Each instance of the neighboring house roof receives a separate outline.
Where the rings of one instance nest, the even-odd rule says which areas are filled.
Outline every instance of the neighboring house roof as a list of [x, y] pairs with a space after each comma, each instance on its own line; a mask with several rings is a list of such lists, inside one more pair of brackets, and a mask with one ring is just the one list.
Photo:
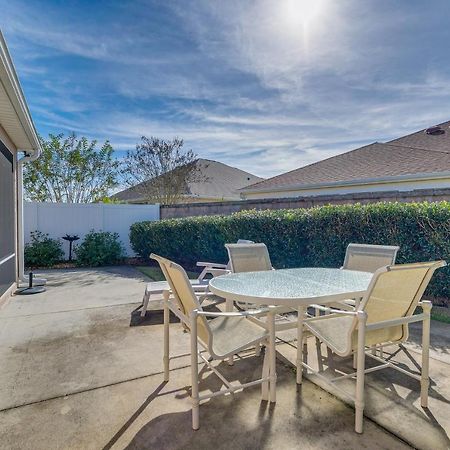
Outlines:
[[[263, 180], [263, 179], [244, 171], [219, 162], [205, 159], [199, 159], [194, 163], [197, 165], [201, 175], [201, 180], [188, 183], [183, 193], [184, 197], [204, 199], [213, 199], [222, 200], [239, 199], [239, 193], [236, 191], [250, 184]], [[145, 201], [138, 185], [112, 195], [112, 197], [119, 200], [134, 202]]]
[[0, 124], [10, 139], [17, 149], [27, 151], [31, 153], [35, 152], [39, 153], [41, 148], [38, 137], [25, 100], [13, 63], [3, 36], [0, 31]]
[[442, 174], [448, 176], [450, 172], [450, 121], [439, 125], [440, 130], [435, 134], [427, 134], [426, 129], [386, 143], [374, 143], [309, 165], [268, 179], [249, 186], [241, 190], [242, 193], [307, 188], [313, 186], [323, 186], [349, 183], [387, 181], [402, 178], [426, 176], [430, 174]]

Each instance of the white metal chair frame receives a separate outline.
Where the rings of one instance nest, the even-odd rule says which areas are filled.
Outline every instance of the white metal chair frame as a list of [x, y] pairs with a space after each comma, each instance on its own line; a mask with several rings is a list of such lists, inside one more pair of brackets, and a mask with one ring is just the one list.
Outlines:
[[[354, 397], [342, 388], [334, 386], [346, 396], [353, 398], [355, 406], [355, 430], [358, 434], [363, 432], [364, 392], [364, 374], [390, 367], [421, 382], [421, 407], [428, 407], [429, 371], [430, 318], [432, 305], [431, 301], [419, 301], [423, 294], [435, 270], [446, 265], [445, 261], [438, 261], [433, 264], [423, 263], [384, 267], [376, 271], [361, 304], [356, 311], [346, 311], [317, 305], [313, 306], [328, 314], [322, 316], [305, 318], [299, 307], [299, 320], [297, 354], [297, 383], [301, 385], [303, 371], [298, 369], [303, 366], [305, 373], [312, 372], [326, 382], [333, 384], [340, 380], [356, 377], [356, 393]], [[405, 316], [394, 319], [386, 320], [367, 324], [368, 315], [364, 308], [381, 274], [394, 270], [403, 270], [408, 269], [412, 266], [419, 268], [427, 267], [429, 268], [418, 289]], [[374, 347], [381, 348], [391, 345], [397, 345], [407, 339], [407, 329], [408, 323], [423, 321], [422, 344], [422, 367], [420, 376], [404, 369], [391, 360], [387, 360], [372, 353], [366, 351], [366, 336], [369, 331], [385, 329], [400, 325], [406, 327], [406, 331], [400, 341], [390, 342], [380, 342]], [[303, 343], [304, 339], [303, 332], [304, 328], [323, 341], [332, 351], [341, 356], [347, 356], [352, 354], [352, 335], [356, 330], [357, 336], [356, 352], [357, 356], [356, 372], [339, 376], [330, 380], [306, 363]], [[354, 318], [353, 325], [349, 330], [348, 339], [348, 347], [346, 351], [336, 348], [331, 342], [327, 342], [310, 324], [315, 321], [328, 319], [340, 316], [349, 316]], [[366, 355], [382, 364], [365, 370], [365, 359]], [[421, 307], [423, 313], [412, 315], [417, 306]], [[370, 344], [370, 351], [374, 346]]]
[[[214, 277], [230, 273], [231, 271], [231, 263], [230, 261], [226, 264], [215, 263], [209, 262], [198, 262], [195, 264], [199, 267], [204, 267], [198, 278], [200, 280], [204, 280], [207, 275], [210, 275]], [[250, 240], [240, 239], [237, 242], [237, 244], [253, 244], [254, 242]]]
[[[170, 310], [174, 313], [191, 333], [191, 372], [192, 388], [191, 392], [192, 408], [192, 426], [195, 431], [199, 428], [199, 410], [200, 402], [217, 396], [231, 394], [252, 386], [262, 384], [262, 400], [276, 402], [276, 365], [275, 342], [274, 314], [270, 308], [252, 311], [230, 312], [208, 312], [203, 310], [198, 302], [197, 307], [186, 314], [182, 301], [170, 275], [166, 270], [165, 265], [184, 274], [185, 288], [190, 289], [193, 297], [197, 298], [182, 267], [160, 256], [152, 254], [151, 258], [158, 261], [171, 289], [164, 291], [164, 354], [163, 358], [164, 370], [164, 380], [168, 382], [170, 361], [169, 348], [169, 334]], [[232, 349], [224, 354], [218, 354], [214, 351], [213, 344], [214, 334], [209, 327], [206, 318], [228, 317], [233, 318], [246, 318], [267, 313], [269, 329], [262, 337]], [[267, 348], [264, 358], [262, 374], [261, 378], [244, 384], [233, 384], [224, 377], [198, 349], [198, 342], [208, 352], [212, 360], [223, 360], [235, 354], [264, 342]], [[214, 372], [225, 385], [226, 389], [203, 395], [199, 395], [198, 357]], [[204, 342], [198, 335], [198, 327], [199, 319], [205, 324], [209, 335], [208, 342]]]
[[[208, 279], [206, 279], [207, 274], [213, 277], [230, 273], [230, 264], [224, 264], [205, 262], [197, 262], [196, 265], [203, 268], [197, 279], [191, 279], [190, 281], [195, 291], [207, 293], [208, 289]], [[163, 291], [167, 289], [168, 287], [167, 281], [156, 281], [147, 283], [142, 302], [141, 317], [145, 317], [151, 297], [155, 300], [159, 301], [163, 300]], [[254, 241], [239, 239], [237, 243], [251, 243]]]
[[[147, 283], [142, 302], [142, 307], [140, 313], [141, 317], [145, 317], [151, 297], [152, 299], [158, 301], [163, 301], [163, 292], [168, 289], [169, 285], [168, 285], [167, 281], [155, 281]], [[190, 281], [195, 292], [202, 293], [206, 295], [208, 291], [208, 280], [203, 281], [203, 280], [196, 279]]]

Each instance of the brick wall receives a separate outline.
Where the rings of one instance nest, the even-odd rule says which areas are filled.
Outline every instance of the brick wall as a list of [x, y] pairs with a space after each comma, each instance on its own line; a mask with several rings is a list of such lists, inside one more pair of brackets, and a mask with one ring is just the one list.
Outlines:
[[266, 199], [234, 201], [203, 203], [180, 204], [168, 206], [161, 206], [160, 213], [160, 219], [171, 218], [175, 218], [206, 215], [228, 215], [234, 212], [253, 209], [261, 210], [270, 209], [284, 209], [307, 208], [331, 204], [346, 204], [359, 203], [364, 204], [384, 201], [393, 202], [414, 202], [429, 201], [429, 202], [446, 200], [450, 202], [450, 188], [446, 189], [436, 189], [416, 190], [405, 192], [396, 191], [359, 193], [288, 198]]

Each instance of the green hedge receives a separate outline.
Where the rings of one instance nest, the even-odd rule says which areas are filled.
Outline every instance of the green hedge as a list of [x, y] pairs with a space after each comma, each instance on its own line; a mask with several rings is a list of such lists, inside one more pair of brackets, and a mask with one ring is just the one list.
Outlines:
[[[274, 267], [278, 268], [311, 266], [338, 267], [342, 264], [348, 243], [353, 242], [401, 246], [396, 262], [401, 263], [442, 259], [450, 261], [450, 202], [438, 202], [434, 203], [380, 203], [365, 205], [322, 206], [309, 209], [250, 211], [245, 211], [226, 216], [207, 216], [136, 223], [131, 226], [130, 239], [133, 249], [142, 257], [146, 258], [153, 252], [192, 267], [198, 260], [220, 262], [226, 262], [227, 258], [224, 243], [233, 242], [240, 238], [267, 244]], [[450, 269], [446, 267], [437, 271], [428, 291], [429, 295], [446, 299], [450, 298]]]

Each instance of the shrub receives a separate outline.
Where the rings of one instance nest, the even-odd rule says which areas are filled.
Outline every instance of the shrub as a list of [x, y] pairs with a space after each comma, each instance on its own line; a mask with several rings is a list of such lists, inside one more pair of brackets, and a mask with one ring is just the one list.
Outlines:
[[[243, 211], [227, 216], [208, 216], [162, 220], [158, 222], [141, 222], [133, 224], [130, 229], [130, 240], [133, 248], [141, 257], [148, 258], [151, 251], [187, 265], [193, 265], [198, 260], [208, 260], [225, 263], [227, 259], [224, 244], [242, 238], [265, 243], [268, 247], [274, 267], [278, 268], [311, 266], [338, 267], [342, 264], [347, 244], [351, 242], [401, 246], [396, 262], [402, 263], [442, 259], [450, 261], [450, 202], [445, 202], [425, 203], [378, 203], [366, 205], [333, 205], [303, 209], [287, 210]], [[450, 269], [446, 267], [436, 272], [427, 293], [436, 297], [450, 298]]]
[[45, 234], [39, 231], [31, 232], [31, 242], [25, 244], [24, 251], [24, 261], [26, 266], [31, 267], [48, 267], [52, 266], [63, 259], [64, 253], [62, 249], [62, 243], [57, 239], [50, 238], [48, 234]]
[[85, 237], [82, 243], [76, 246], [74, 250], [76, 257], [76, 264], [80, 266], [94, 266], [111, 265], [119, 263], [124, 259], [124, 250], [119, 238], [118, 233], [104, 232], [96, 232], [92, 229]]

